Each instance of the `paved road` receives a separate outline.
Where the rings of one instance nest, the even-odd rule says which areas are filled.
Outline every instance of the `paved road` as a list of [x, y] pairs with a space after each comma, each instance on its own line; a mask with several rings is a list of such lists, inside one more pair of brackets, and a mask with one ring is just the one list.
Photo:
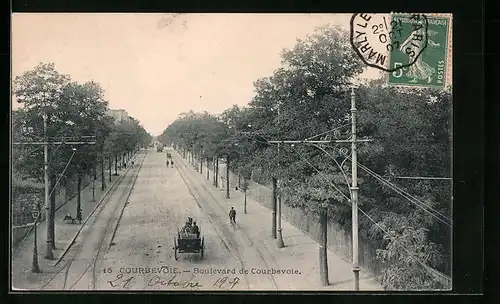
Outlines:
[[[90, 219], [82, 233], [61, 264], [69, 267], [56, 266], [56, 276], [44, 289], [59, 290], [63, 289], [82, 290], [252, 290], [322, 290], [317, 281], [316, 245], [307, 238], [280, 251], [273, 246], [269, 247], [271, 240], [260, 219], [266, 219], [270, 212], [263, 207], [253, 206], [249, 215], [239, 215], [239, 224], [235, 227], [229, 224], [227, 213], [231, 204], [237, 206], [241, 198], [226, 200], [222, 191], [215, 190], [204, 174], [195, 171], [176, 153], [170, 150], [175, 161], [175, 168], [165, 166], [166, 154], [149, 150], [140, 169], [136, 167], [128, 171], [109, 197], [109, 201]], [[205, 241], [205, 254], [202, 260], [198, 254], [180, 254], [178, 260], [174, 260], [174, 239], [188, 216], [193, 217], [200, 227]], [[335, 281], [350, 275], [350, 270], [339, 267], [348, 263], [333, 259], [335, 272], [343, 273]], [[273, 274], [264, 273], [270, 269], [285, 271], [298, 271], [294, 273]], [[113, 230], [123, 209], [122, 216], [112, 242]], [[143, 152], [134, 163], [139, 164]], [[333, 289], [341, 289], [337, 282]]]
[[[247, 275], [238, 273], [243, 267], [249, 267], [249, 263], [254, 267], [267, 268], [266, 264], [257, 251], [249, 247], [243, 247], [235, 232], [235, 228], [229, 225], [225, 215], [227, 210], [219, 209], [207, 199], [208, 193], [189, 176], [195, 174], [182, 165], [182, 161], [174, 153], [175, 168], [167, 168], [165, 164], [165, 153], [150, 152], [144, 162], [133, 192], [126, 207], [114, 242], [116, 243], [105, 256], [100, 264], [101, 272], [98, 281], [98, 289], [167, 290], [183, 289], [208, 290], [236, 290], [277, 289], [273, 277], [269, 275]], [[179, 260], [175, 261], [173, 249], [174, 238], [188, 216], [193, 217], [200, 227], [205, 240], [206, 250], [202, 261], [199, 254], [180, 254]], [[235, 270], [235, 273], [212, 273], [225, 269]], [[157, 270], [161, 273], [145, 273]]]

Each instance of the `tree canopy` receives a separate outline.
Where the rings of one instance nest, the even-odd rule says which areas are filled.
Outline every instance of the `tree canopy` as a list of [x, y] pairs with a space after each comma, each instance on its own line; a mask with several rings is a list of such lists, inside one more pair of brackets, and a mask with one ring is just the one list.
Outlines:
[[[254, 180], [269, 185], [272, 176], [280, 180], [280, 191], [286, 198], [285, 203], [316, 215], [327, 209], [329, 218], [347, 229], [351, 226], [350, 189], [350, 145], [285, 145], [269, 144], [268, 140], [290, 140], [350, 138], [351, 89], [363, 70], [363, 64], [353, 52], [346, 32], [336, 27], [325, 27], [297, 43], [293, 48], [282, 53], [282, 66], [270, 76], [254, 81], [255, 95], [246, 107], [234, 106], [218, 115], [192, 112], [181, 116], [166, 128], [159, 140], [166, 144], [175, 144], [189, 150], [202, 145], [210, 156], [230, 157], [232, 169], [250, 171]], [[358, 143], [360, 228], [361, 234], [376, 241], [380, 249], [378, 258], [388, 263], [383, 275], [383, 284], [388, 289], [422, 288], [435, 283], [434, 277], [424, 268], [412, 267], [419, 263], [449, 274], [450, 256], [451, 181], [445, 178], [451, 177], [451, 92], [447, 90], [387, 87], [379, 80], [357, 85], [355, 91], [358, 113], [358, 137], [371, 138], [374, 142]], [[443, 177], [443, 179], [411, 179], [411, 177]], [[337, 148], [348, 148], [340, 154]]]
[[[143, 145], [151, 141], [151, 137], [139, 123], [136, 119], [132, 118], [121, 123], [117, 123], [107, 113], [108, 109], [108, 103], [104, 98], [104, 91], [98, 83], [92, 81], [81, 84], [71, 80], [71, 76], [61, 74], [56, 70], [54, 64], [39, 63], [35, 68], [24, 73], [14, 79], [13, 92], [16, 101], [23, 105], [12, 113], [12, 125], [13, 141], [22, 143], [39, 142], [45, 141], [45, 134], [49, 142], [69, 142], [73, 141], [96, 142], [88, 145], [50, 144], [49, 149], [49, 169], [52, 174], [60, 174], [65, 170], [65, 176], [71, 176], [76, 173], [83, 174], [89, 174], [104, 152], [107, 155], [131, 151], [138, 146]], [[15, 145], [13, 151], [14, 160], [13, 167], [17, 173], [26, 178], [33, 178], [39, 181], [43, 180], [43, 146], [23, 145]], [[47, 118], [45, 133], [43, 121], [44, 114]]]

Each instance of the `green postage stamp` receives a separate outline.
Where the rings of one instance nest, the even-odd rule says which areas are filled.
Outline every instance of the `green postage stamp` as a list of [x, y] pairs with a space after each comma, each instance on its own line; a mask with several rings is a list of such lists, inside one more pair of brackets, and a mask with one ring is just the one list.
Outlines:
[[451, 15], [422, 14], [412, 13], [405, 14], [401, 13], [381, 14], [360, 13], [352, 15], [351, 22], [351, 43], [354, 50], [367, 66], [387, 72], [389, 85], [443, 88], [451, 83], [451, 20]]
[[[426, 16], [427, 22], [427, 45], [411, 65], [391, 72], [388, 78], [389, 85], [400, 85], [442, 88], [446, 87], [451, 62], [448, 62], [450, 24], [451, 18], [434, 16]], [[390, 53], [390, 64], [391, 68], [397, 68], [412, 61], [412, 56], [405, 51], [406, 45], [411, 44], [414, 39], [415, 30], [410, 17], [406, 14], [393, 14], [391, 20], [402, 26], [402, 36], [406, 38], [399, 49]]]

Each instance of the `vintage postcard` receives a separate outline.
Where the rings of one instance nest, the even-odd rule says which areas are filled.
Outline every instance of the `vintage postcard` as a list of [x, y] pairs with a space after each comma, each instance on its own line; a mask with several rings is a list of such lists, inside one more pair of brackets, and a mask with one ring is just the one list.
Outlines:
[[167, 14], [21, 13], [12, 15], [12, 164], [10, 277], [12, 291], [313, 291], [427, 291], [451, 289], [452, 242], [452, 15], [391, 12], [384, 14]]

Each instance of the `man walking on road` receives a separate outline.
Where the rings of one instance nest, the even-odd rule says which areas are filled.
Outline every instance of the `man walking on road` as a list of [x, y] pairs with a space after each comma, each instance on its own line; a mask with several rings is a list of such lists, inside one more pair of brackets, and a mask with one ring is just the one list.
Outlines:
[[235, 212], [234, 207], [231, 207], [231, 211], [230, 209], [229, 214], [230, 222], [234, 224], [236, 223], [235, 219], [236, 215], [236, 210]]

